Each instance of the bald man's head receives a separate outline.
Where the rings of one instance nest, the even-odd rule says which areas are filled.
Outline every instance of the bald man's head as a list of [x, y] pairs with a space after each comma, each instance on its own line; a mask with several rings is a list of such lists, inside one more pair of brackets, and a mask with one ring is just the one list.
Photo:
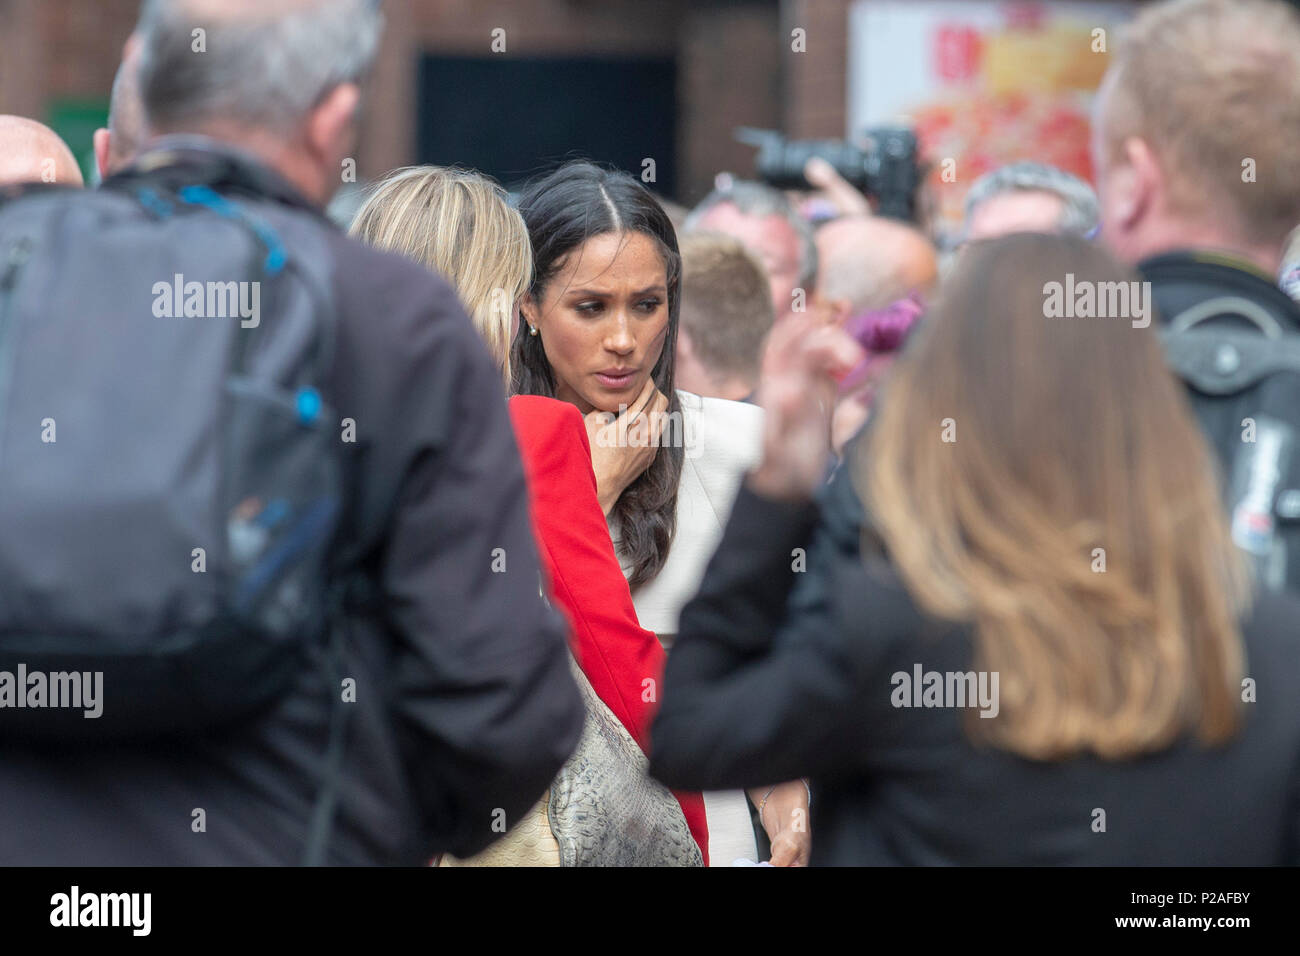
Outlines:
[[0, 115], [0, 185], [29, 182], [56, 183], [80, 187], [85, 183], [74, 155], [66, 144], [52, 129], [34, 120], [12, 115]]
[[839, 320], [861, 310], [882, 308], [916, 291], [927, 293], [937, 278], [937, 261], [934, 246], [915, 228], [888, 218], [857, 216], [838, 219], [824, 225], [816, 234], [819, 265], [817, 290], [819, 298], [836, 312]]

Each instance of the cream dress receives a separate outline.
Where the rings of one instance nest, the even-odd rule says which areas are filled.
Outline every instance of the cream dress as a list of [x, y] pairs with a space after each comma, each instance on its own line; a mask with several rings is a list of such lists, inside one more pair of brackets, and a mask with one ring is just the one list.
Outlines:
[[[641, 626], [654, 631], [667, 651], [677, 632], [680, 612], [697, 591], [708, 562], [717, 547], [744, 474], [760, 462], [762, 445], [762, 411], [756, 406], [679, 391], [685, 452], [677, 503], [677, 529], [665, 564], [656, 577], [633, 594], [633, 600]], [[729, 866], [740, 857], [754, 862], [757, 853], [747, 796], [740, 790], [704, 792], [711, 866]], [[626, 574], [629, 569], [620, 546], [617, 519], [610, 518], [610, 532]]]

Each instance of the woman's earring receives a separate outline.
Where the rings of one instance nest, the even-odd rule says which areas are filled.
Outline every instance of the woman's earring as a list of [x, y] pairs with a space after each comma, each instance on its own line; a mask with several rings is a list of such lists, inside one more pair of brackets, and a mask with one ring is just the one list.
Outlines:
[[538, 336], [538, 330], [535, 325], [530, 325], [530, 336]]

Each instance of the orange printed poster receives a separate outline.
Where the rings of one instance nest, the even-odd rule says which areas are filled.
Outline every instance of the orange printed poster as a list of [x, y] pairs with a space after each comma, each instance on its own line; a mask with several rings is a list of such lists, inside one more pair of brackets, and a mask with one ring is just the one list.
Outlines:
[[849, 11], [848, 134], [851, 139], [869, 125], [910, 123], [917, 131], [923, 161], [930, 165], [926, 183], [939, 234], [953, 240], [960, 230], [965, 193], [973, 181], [990, 170], [1017, 160], [1039, 160], [1093, 181], [1089, 150], [1089, 116], [1092, 99], [1108, 64], [1110, 51], [1120, 28], [1134, 13], [1133, 3], [1071, 2], [965, 2], [958, 0], [856, 0]]

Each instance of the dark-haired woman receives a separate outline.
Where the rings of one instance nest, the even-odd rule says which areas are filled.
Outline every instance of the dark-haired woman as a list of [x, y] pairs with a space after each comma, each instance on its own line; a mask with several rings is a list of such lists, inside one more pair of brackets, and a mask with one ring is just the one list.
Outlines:
[[[573, 403], [586, 418], [600, 500], [642, 624], [671, 645], [680, 609], [695, 591], [727, 517], [743, 473], [757, 462], [761, 438], [761, 413], [752, 406], [684, 393], [674, 388], [674, 361], [680, 299], [680, 257], [672, 224], [655, 198], [632, 176], [575, 161], [531, 183], [521, 192], [518, 207], [528, 228], [534, 256], [534, 280], [521, 308], [525, 321], [512, 345], [512, 366], [516, 393], [550, 396]], [[772, 787], [770, 780], [754, 794], [778, 864], [807, 862], [807, 787], [800, 781]], [[745, 794], [732, 791], [705, 794], [713, 866], [757, 856]]]
[[[595, 693], [643, 751], [648, 751], [648, 727], [655, 703], [644, 694], [646, 681], [659, 680], [665, 656], [653, 633], [640, 627], [598, 506], [586, 432], [579, 412], [565, 402], [532, 396], [514, 396], [509, 405], [524, 468], [540, 556], [553, 598], [569, 620], [572, 652]], [[352, 225], [351, 233], [367, 243], [408, 257], [440, 273], [451, 281], [508, 384], [510, 379], [509, 344], [518, 320], [517, 308], [532, 275], [532, 259], [525, 225], [500, 186], [471, 170], [427, 166], [394, 171], [372, 188]], [[522, 827], [469, 861], [478, 866], [560, 861], [560, 848], [542, 814], [545, 800]], [[676, 794], [686, 822], [703, 858], [707, 859], [708, 836], [703, 801], [699, 794]], [[666, 858], [648, 841], [630, 860], [657, 862]], [[600, 842], [616, 843], [624, 837], [607, 826], [599, 829]], [[629, 798], [619, 789], [606, 790], [605, 799], [625, 805]]]
[[713, 788], [808, 773], [818, 782], [814, 864], [1262, 865], [1300, 862], [1300, 671], [1294, 598], [1251, 598], [1243, 556], [1232, 543], [1210, 456], [1180, 386], [1167, 371], [1155, 328], [1134, 328], [1128, 318], [1045, 318], [1044, 287], [1070, 273], [1076, 285], [1134, 281], [1103, 252], [1079, 238], [1020, 234], [971, 246], [893, 370], [868, 434], [848, 463], [873, 525], [867, 559], [842, 557], [830, 568], [831, 598], [816, 611], [791, 607], [789, 549], [804, 544], [818, 519], [812, 495], [823, 470], [832, 375], [858, 358], [841, 330], [779, 327], [759, 397], [766, 411], [764, 463], [749, 476], [698, 596], [687, 607], [665, 674], [666, 693], [653, 728], [652, 773], [671, 785]]

